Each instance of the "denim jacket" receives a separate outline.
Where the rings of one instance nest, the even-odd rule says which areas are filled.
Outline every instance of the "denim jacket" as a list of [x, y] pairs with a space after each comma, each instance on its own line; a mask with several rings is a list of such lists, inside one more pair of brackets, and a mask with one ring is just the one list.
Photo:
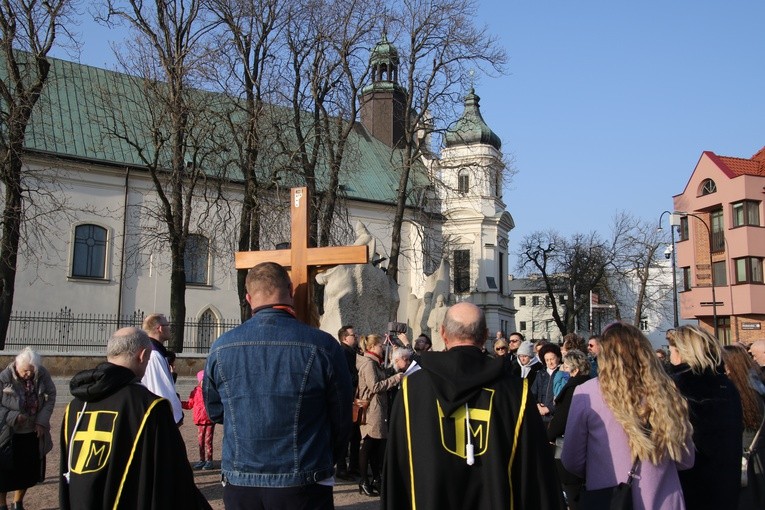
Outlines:
[[207, 361], [203, 383], [204, 401], [210, 417], [215, 423], [223, 423], [222, 472], [223, 481], [237, 486], [282, 487], [309, 485], [333, 476], [334, 453], [341, 450], [351, 430], [351, 405], [353, 391], [349, 370], [339, 343], [330, 335], [300, 322], [283, 309], [267, 308], [259, 311], [248, 321], [223, 335], [214, 342]]

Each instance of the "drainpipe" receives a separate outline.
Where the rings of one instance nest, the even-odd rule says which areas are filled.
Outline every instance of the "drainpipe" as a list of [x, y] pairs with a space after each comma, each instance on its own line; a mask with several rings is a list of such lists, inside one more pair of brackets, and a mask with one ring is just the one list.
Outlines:
[[118, 292], [118, 299], [117, 314], [118, 326], [122, 326], [119, 322], [122, 315], [123, 276], [124, 270], [124, 263], [126, 248], [126, 239], [127, 217], [129, 186], [129, 178], [130, 170], [128, 166], [126, 168], [124, 191], [123, 212], [122, 238], [120, 260]]

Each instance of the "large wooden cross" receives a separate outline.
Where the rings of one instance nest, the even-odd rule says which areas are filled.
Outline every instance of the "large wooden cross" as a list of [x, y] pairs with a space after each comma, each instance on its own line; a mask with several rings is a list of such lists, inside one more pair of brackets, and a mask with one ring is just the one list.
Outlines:
[[249, 269], [263, 262], [276, 262], [289, 270], [294, 291], [295, 309], [298, 318], [305, 323], [311, 323], [310, 303], [311, 275], [311, 268], [327, 269], [338, 264], [365, 264], [369, 260], [367, 246], [350, 246], [309, 248], [309, 235], [308, 235], [310, 199], [307, 187], [291, 188], [291, 248], [282, 250], [237, 252], [235, 256], [235, 265], [237, 269]]

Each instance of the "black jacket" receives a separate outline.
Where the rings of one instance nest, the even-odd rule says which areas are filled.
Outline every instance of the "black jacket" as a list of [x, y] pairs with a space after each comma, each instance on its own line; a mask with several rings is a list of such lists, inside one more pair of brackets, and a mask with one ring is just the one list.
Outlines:
[[688, 402], [690, 423], [693, 427], [693, 439], [696, 450], [695, 463], [692, 468], [678, 473], [683, 490], [686, 506], [689, 510], [706, 509], [737, 508], [740, 486], [743, 423], [740, 397], [733, 383], [720, 371], [709, 370], [695, 375], [687, 364], [681, 364], [673, 368], [672, 376], [678, 388]]
[[547, 430], [547, 437], [550, 442], [554, 442], [556, 438], [564, 435], [568, 415], [575, 388], [590, 379], [589, 375], [577, 375], [569, 379], [561, 390], [559, 394], [555, 399], [555, 411], [549, 424]]
[[[401, 391], [394, 404], [386, 455], [382, 507], [389, 510], [414, 508], [431, 509], [497, 508], [563, 509], [562, 493], [540, 418], [528, 389], [528, 382], [512, 377], [504, 370], [502, 360], [488, 358], [476, 347], [456, 347], [445, 352], [425, 353], [420, 362], [422, 369], [404, 379]], [[467, 429], [474, 448], [474, 465], [468, 465], [466, 455]], [[467, 423], [466, 405], [469, 409], [470, 426]]]
[[61, 509], [162, 509], [173, 508], [206, 509], [211, 508], [197, 488], [189, 465], [183, 440], [174, 421], [169, 402], [146, 389], [130, 369], [104, 362], [94, 369], [81, 372], [72, 379], [70, 387], [74, 399], [67, 407], [61, 428], [60, 505]]

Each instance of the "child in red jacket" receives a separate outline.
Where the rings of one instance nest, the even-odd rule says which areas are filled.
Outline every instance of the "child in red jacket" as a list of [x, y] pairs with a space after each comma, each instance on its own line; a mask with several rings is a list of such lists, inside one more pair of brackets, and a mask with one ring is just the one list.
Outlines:
[[193, 418], [194, 422], [198, 427], [198, 437], [200, 457], [200, 461], [191, 466], [195, 469], [214, 470], [212, 459], [213, 457], [213, 441], [215, 424], [210, 419], [206, 411], [204, 404], [201, 385], [204, 375], [204, 370], [197, 372], [198, 385], [191, 392], [187, 401], [182, 401], [182, 405], [183, 409], [193, 409]]

